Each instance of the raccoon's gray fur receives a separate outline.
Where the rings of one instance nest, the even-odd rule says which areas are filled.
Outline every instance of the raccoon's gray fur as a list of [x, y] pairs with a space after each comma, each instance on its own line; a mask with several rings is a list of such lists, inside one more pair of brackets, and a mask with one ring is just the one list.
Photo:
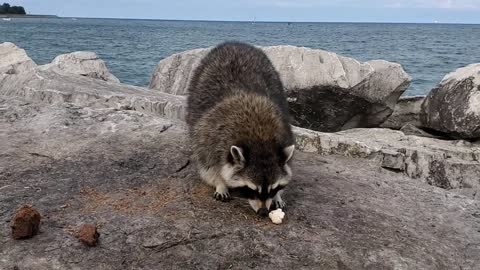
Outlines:
[[294, 139], [290, 124], [290, 118], [282, 84], [278, 74], [268, 58], [261, 50], [246, 44], [235, 42], [226, 42], [212, 49], [195, 71], [188, 90], [189, 94], [187, 101], [187, 122], [195, 160], [203, 180], [216, 188], [214, 195], [216, 199], [224, 201], [229, 199], [229, 188], [240, 189], [256, 212], [264, 213], [272, 207], [283, 208], [285, 204], [281, 197], [281, 191], [289, 183], [291, 176], [290, 162], [294, 151]]

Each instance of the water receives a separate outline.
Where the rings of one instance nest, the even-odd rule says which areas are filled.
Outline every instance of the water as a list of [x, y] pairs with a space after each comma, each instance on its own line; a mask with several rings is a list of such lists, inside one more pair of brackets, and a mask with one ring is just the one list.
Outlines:
[[214, 22], [129, 20], [99, 19], [15, 19], [9, 22], [0, 21], [0, 42], [10, 41], [25, 49], [30, 56], [39, 64], [49, 63], [56, 55], [81, 50], [94, 51], [105, 61], [112, 73], [125, 83], [141, 86], [146, 86], [155, 67], [160, 60], [174, 53], [195, 48], [211, 46], [226, 40], [237, 40], [262, 45], [274, 45], [287, 44], [328, 50], [363, 61], [381, 59], [400, 63], [413, 78], [412, 83], [406, 94], [411, 95], [427, 94], [440, 80], [445, 74], [457, 68], [473, 63], [480, 62], [480, 25], [399, 24], [327, 23], [268, 23]]

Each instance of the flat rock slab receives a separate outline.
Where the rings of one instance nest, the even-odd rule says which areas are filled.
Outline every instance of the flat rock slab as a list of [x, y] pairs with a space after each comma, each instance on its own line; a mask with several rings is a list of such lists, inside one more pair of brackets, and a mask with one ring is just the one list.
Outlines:
[[[294, 182], [285, 194], [289, 206], [283, 225], [274, 225], [269, 220], [256, 217], [245, 201], [237, 198], [228, 203], [216, 202], [212, 197], [213, 190], [201, 183], [191, 164], [182, 123], [130, 110], [103, 108], [84, 108], [69, 104], [38, 105], [16, 98], [0, 98], [0, 269], [177, 269], [478, 269], [480, 259], [480, 202], [381, 168], [373, 161], [335, 156], [322, 157], [313, 153], [296, 154]], [[43, 214], [40, 234], [29, 240], [15, 242], [10, 236], [9, 221], [15, 210], [25, 204], [31, 204]], [[101, 237], [97, 247], [87, 248], [73, 236], [76, 227], [85, 223], [96, 223]]]
[[298, 148], [303, 151], [327, 155], [340, 155], [344, 156], [369, 159], [377, 163], [381, 167], [401, 173], [419, 181], [447, 189], [462, 189], [462, 193], [467, 189], [472, 191], [474, 196], [480, 189], [480, 142], [474, 143], [462, 140], [452, 141], [406, 135], [400, 131], [385, 129], [355, 129], [334, 133], [324, 133], [298, 128], [294, 128], [296, 136]]
[[21, 97], [30, 102], [49, 104], [69, 103], [84, 107], [105, 108], [119, 108], [149, 113], [173, 119], [184, 119], [185, 115], [184, 106], [185, 98], [173, 95], [158, 92], [150, 91], [144, 88], [126, 85], [114, 82], [106, 81], [101, 80], [69, 73], [59, 72], [48, 66], [42, 66], [20, 74], [8, 75], [4, 75], [0, 74], [0, 95], [16, 97]]

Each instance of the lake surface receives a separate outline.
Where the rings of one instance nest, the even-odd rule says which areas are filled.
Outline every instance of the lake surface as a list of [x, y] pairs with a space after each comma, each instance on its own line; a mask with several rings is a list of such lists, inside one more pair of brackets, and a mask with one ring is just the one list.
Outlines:
[[480, 62], [480, 25], [403, 24], [333, 23], [294, 23], [290, 25], [286, 23], [210, 22], [101, 19], [14, 19], [10, 21], [0, 21], [0, 42], [10, 41], [25, 49], [38, 64], [48, 63], [57, 55], [74, 51], [84, 50], [96, 52], [107, 64], [112, 73], [125, 83], [141, 86], [146, 86], [155, 67], [160, 60], [174, 53], [195, 48], [211, 46], [226, 40], [236, 40], [248, 42], [258, 45], [276, 45], [287, 44], [328, 50], [363, 61], [381, 59], [400, 63], [413, 79], [412, 83], [406, 94], [411, 95], [425, 94], [441, 80], [445, 74], [457, 68], [473, 63]]

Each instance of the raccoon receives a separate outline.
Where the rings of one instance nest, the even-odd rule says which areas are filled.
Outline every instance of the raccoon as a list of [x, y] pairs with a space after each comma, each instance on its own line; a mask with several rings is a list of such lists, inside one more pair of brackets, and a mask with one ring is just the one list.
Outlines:
[[294, 152], [294, 137], [291, 128], [288, 106], [281, 81], [277, 72], [268, 58], [260, 49], [244, 43], [236, 42], [225, 42], [212, 49], [202, 60], [200, 64], [195, 70], [188, 89], [186, 120], [193, 149], [193, 156], [202, 180], [215, 188], [214, 196], [217, 200], [226, 201], [230, 200], [229, 189], [236, 189], [247, 199], [256, 213], [266, 215], [270, 209], [282, 208], [286, 205], [281, 196], [283, 190], [292, 178], [291, 163]]

